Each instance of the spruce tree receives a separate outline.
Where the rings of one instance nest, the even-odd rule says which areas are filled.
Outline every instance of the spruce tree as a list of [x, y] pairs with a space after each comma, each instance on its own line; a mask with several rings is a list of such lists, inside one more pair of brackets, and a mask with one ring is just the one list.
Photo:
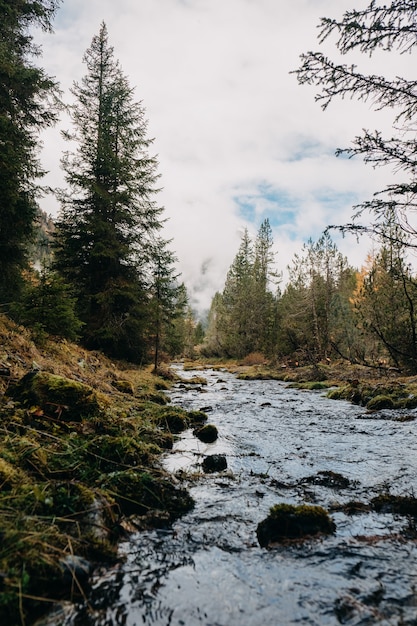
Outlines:
[[0, 0], [0, 304], [4, 305], [18, 297], [22, 271], [27, 262], [27, 245], [31, 235], [36, 213], [37, 180], [42, 174], [37, 155], [39, 132], [56, 120], [56, 111], [53, 98], [56, 93], [56, 83], [32, 62], [40, 51], [33, 43], [32, 28], [37, 25], [46, 30], [51, 30], [51, 21], [59, 2], [55, 0]]
[[87, 347], [101, 350], [113, 356], [138, 361], [142, 359], [146, 351], [149, 320], [149, 301], [154, 265], [154, 241], [163, 223], [161, 216], [163, 209], [157, 205], [154, 197], [157, 192], [157, 160], [148, 153], [152, 140], [147, 138], [147, 125], [142, 104], [134, 100], [134, 93], [114, 56], [114, 49], [109, 45], [107, 29], [104, 22], [84, 56], [87, 72], [80, 83], [75, 83], [72, 91], [75, 101], [70, 109], [74, 131], [65, 135], [75, 144], [75, 151], [64, 154], [63, 163], [68, 189], [61, 197], [62, 209], [57, 225], [56, 254], [57, 268], [75, 287], [79, 302], [79, 315], [84, 324], [83, 340]]

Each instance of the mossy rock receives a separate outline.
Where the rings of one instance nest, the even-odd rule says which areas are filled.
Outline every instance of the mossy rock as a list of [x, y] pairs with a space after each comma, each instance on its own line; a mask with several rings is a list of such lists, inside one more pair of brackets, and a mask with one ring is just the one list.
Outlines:
[[191, 426], [195, 426], [195, 427], [203, 425], [208, 419], [208, 417], [206, 413], [202, 410], [194, 410], [188, 412], [187, 415], [190, 425]]
[[183, 379], [183, 382], [187, 385], [200, 385], [205, 386], [208, 384], [206, 378], [199, 376], [193, 376], [192, 378], [188, 379]]
[[347, 391], [348, 387], [346, 386], [342, 386], [344, 387], [339, 387], [332, 389], [331, 389], [327, 392], [326, 397], [334, 400], [347, 399]]
[[391, 409], [395, 408], [395, 404], [393, 398], [387, 395], [380, 394], [370, 399], [366, 406], [367, 410], [372, 410]]
[[154, 510], [168, 512], [170, 523], [194, 507], [194, 501], [186, 490], [175, 486], [166, 476], [153, 475], [148, 472], [136, 472], [132, 470], [111, 473], [102, 483], [102, 488], [106, 490], [113, 495], [122, 512], [127, 515], [145, 515]]
[[134, 395], [134, 389], [133, 385], [130, 381], [123, 379], [118, 379], [113, 381], [112, 382], [112, 386], [120, 392], [123, 393], [130, 395]]
[[227, 469], [227, 460], [225, 456], [220, 454], [212, 454], [214, 455], [209, 455], [204, 458], [202, 465], [203, 471], [206, 473], [213, 473], [223, 471]]
[[46, 414], [57, 419], [72, 421], [80, 421], [84, 418], [89, 418], [100, 414], [101, 408], [94, 390], [86, 384], [63, 377], [45, 372], [30, 372], [8, 390], [8, 395], [26, 407], [36, 406]]
[[402, 515], [410, 515], [417, 518], [417, 498], [410, 496], [396, 496], [388, 494], [383, 494], [372, 499], [371, 502], [372, 507], [378, 512], [387, 513], [396, 513]]
[[319, 506], [279, 504], [272, 507], [267, 518], [258, 524], [257, 531], [257, 537], [261, 547], [267, 547], [275, 543], [281, 543], [289, 539], [301, 539], [320, 534], [331, 534], [335, 532], [336, 527], [334, 523], [326, 510]]
[[165, 395], [161, 392], [155, 391], [153, 392], [147, 392], [140, 396], [143, 398], [143, 399], [158, 405], [163, 405], [161, 406], [168, 404], [169, 400], [166, 395]]
[[175, 434], [182, 432], [189, 427], [188, 413], [179, 407], [163, 407], [165, 408], [153, 411], [151, 418], [153, 422], [161, 428]]
[[194, 430], [193, 433], [198, 439], [204, 443], [212, 443], [217, 440], [218, 436], [218, 431], [216, 426], [212, 424], [207, 424], [203, 426]]

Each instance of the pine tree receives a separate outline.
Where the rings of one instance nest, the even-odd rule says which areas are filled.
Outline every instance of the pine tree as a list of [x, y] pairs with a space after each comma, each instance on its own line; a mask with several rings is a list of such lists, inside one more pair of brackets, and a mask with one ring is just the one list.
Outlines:
[[36, 180], [43, 174], [37, 158], [38, 132], [52, 124], [56, 118], [56, 108], [54, 104], [56, 85], [41, 69], [32, 64], [31, 60], [41, 53], [33, 44], [32, 30], [35, 25], [51, 31], [51, 21], [58, 5], [58, 0], [0, 0], [0, 304], [5, 304], [18, 297], [22, 271], [27, 262], [27, 245], [31, 236], [37, 209], [36, 202]]
[[276, 284], [279, 278], [278, 274], [274, 270], [274, 264], [273, 241], [272, 230], [268, 219], [264, 219], [260, 227], [255, 242], [254, 251], [253, 282], [252, 308], [256, 340], [254, 350], [270, 355], [274, 350], [276, 327], [275, 323], [276, 301], [272, 289]]
[[65, 136], [77, 145], [75, 151], [64, 154], [63, 165], [69, 190], [62, 194], [62, 210], [57, 224], [56, 255], [58, 269], [75, 287], [79, 302], [79, 315], [84, 324], [83, 340], [88, 347], [102, 350], [111, 355], [138, 361], [144, 357], [147, 347], [149, 315], [148, 303], [153, 277], [155, 239], [163, 223], [161, 216], [163, 209], [157, 205], [154, 197], [157, 192], [157, 160], [148, 153], [152, 140], [147, 138], [147, 124], [141, 103], [135, 102], [133, 91], [124, 75], [108, 41], [107, 27], [103, 24], [83, 57], [88, 71], [80, 83], [74, 83], [73, 92], [75, 103], [70, 107], [74, 131]]
[[[187, 302], [187, 296], [184, 284], [177, 283], [179, 276], [175, 269], [175, 257], [168, 247], [169, 242], [158, 238], [153, 247], [153, 268], [151, 282], [151, 295], [149, 306], [151, 313], [151, 336], [153, 336], [154, 362], [154, 370], [157, 371], [159, 365], [161, 349], [168, 347], [167, 335], [171, 338], [171, 344], [170, 349], [171, 353], [174, 346], [173, 338], [170, 327], [174, 324], [174, 320], [184, 316]], [[180, 354], [181, 350], [175, 354]]]
[[272, 353], [274, 349], [275, 314], [276, 302], [270, 287], [271, 279], [276, 278], [272, 265], [274, 260], [272, 232], [267, 218], [261, 225], [254, 244], [251, 240], [247, 229], [245, 229], [239, 249], [228, 271], [223, 292], [214, 297], [210, 311], [204, 348], [205, 352], [223, 356], [240, 358], [257, 351]]

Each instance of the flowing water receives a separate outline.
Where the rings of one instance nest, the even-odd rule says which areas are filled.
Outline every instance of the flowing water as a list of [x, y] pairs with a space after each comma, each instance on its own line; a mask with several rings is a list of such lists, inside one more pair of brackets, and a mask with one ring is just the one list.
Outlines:
[[[87, 604], [54, 623], [72, 626], [198, 626], [288, 626], [298, 624], [319, 626], [343, 624], [354, 625], [417, 625], [417, 544], [414, 523], [404, 516], [368, 511], [345, 513], [342, 505], [356, 500], [365, 504], [383, 491], [398, 495], [413, 495], [417, 487], [417, 424], [415, 411], [367, 413], [365, 409], [344, 402], [325, 399], [323, 392], [299, 391], [277, 381], [239, 381], [230, 373], [210, 370], [203, 372], [180, 372], [182, 376], [204, 375], [209, 383], [203, 387], [183, 385], [170, 392], [172, 402], [188, 409], [205, 409], [211, 422], [219, 428], [219, 439], [213, 444], [202, 444], [190, 431], [183, 434], [163, 462], [170, 471], [189, 477], [187, 484], [196, 502], [194, 510], [175, 523], [171, 529], [136, 533], [120, 547], [126, 558], [122, 566], [97, 577]], [[270, 506], [283, 502], [292, 504], [313, 503], [329, 509], [337, 527], [336, 534], [267, 550], [258, 546], [256, 525], [267, 516]], [[204, 456], [217, 453], [226, 455], [229, 469], [221, 473], [205, 474], [200, 470]], [[328, 481], [329, 471], [343, 476], [347, 481]]]

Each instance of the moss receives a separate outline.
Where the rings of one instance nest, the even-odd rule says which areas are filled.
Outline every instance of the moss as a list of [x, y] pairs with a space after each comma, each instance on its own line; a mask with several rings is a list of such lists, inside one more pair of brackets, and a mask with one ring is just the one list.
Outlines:
[[218, 436], [218, 431], [216, 426], [212, 424], [207, 424], [203, 426], [194, 430], [193, 433], [199, 440], [205, 443], [212, 443], [217, 440]]
[[185, 379], [182, 381], [188, 385], [200, 385], [204, 386], [207, 385], [207, 379], [203, 377], [199, 376], [192, 376], [194, 377], [187, 379]]
[[119, 434], [118, 436], [110, 435], [103, 435], [93, 438], [86, 447], [86, 453], [92, 457], [91, 461], [99, 472], [111, 472], [124, 467], [134, 467], [146, 465], [150, 465], [155, 462], [155, 457], [160, 452], [160, 448], [156, 445], [152, 443], [146, 443], [131, 435], [123, 435]]
[[408, 408], [415, 408], [417, 404], [416, 398], [407, 386], [401, 382], [395, 381], [380, 383], [374, 383], [362, 382], [355, 380], [336, 389], [331, 389], [326, 396], [331, 399], [344, 399], [358, 405], [364, 406], [371, 410]]
[[189, 427], [189, 421], [187, 411], [178, 407], [165, 407], [158, 410], [152, 410], [152, 421], [160, 427], [172, 433], [180, 433]]
[[112, 382], [113, 387], [119, 391], [119, 392], [124, 393], [131, 395], [134, 395], [134, 389], [133, 385], [130, 381], [123, 379], [117, 379]]
[[308, 390], [321, 390], [328, 389], [330, 383], [326, 383], [321, 381], [310, 381], [308, 382], [295, 382], [290, 384], [289, 386], [290, 388], [294, 388]]
[[65, 420], [77, 421], [97, 415], [102, 411], [96, 394], [91, 387], [80, 382], [45, 372], [30, 372], [9, 389], [8, 395], [26, 407], [34, 406], [39, 407], [39, 411], [43, 412], [53, 418]]
[[376, 497], [371, 500], [371, 505], [377, 512], [390, 513], [396, 513], [402, 515], [409, 515], [417, 517], [417, 498], [410, 496], [396, 496], [388, 494], [384, 494]]
[[188, 411], [187, 416], [191, 427], [192, 426], [196, 426], [204, 424], [207, 420], [208, 418], [207, 414], [203, 411], [199, 410]]
[[402, 408], [411, 409], [417, 408], [417, 396], [415, 395], [411, 395], [404, 399], [402, 406]]
[[366, 404], [366, 408], [370, 410], [392, 409], [395, 407], [395, 403], [392, 397], [387, 395], [380, 394], [370, 399], [368, 403]]
[[332, 389], [327, 392], [326, 397], [330, 399], [338, 400], [343, 399], [348, 399], [344, 397], [346, 387], [337, 387], [339, 388]]
[[272, 507], [267, 518], [258, 524], [257, 531], [258, 540], [261, 547], [268, 547], [270, 544], [282, 542], [288, 539], [299, 539], [320, 534], [331, 534], [335, 532], [335, 525], [331, 518], [326, 510], [319, 506], [279, 504]]
[[153, 510], [164, 511], [168, 513], [170, 522], [191, 509], [194, 504], [193, 500], [186, 490], [176, 487], [166, 475], [154, 475], [148, 472], [136, 472], [131, 470], [108, 474], [101, 487], [113, 494], [120, 508], [124, 514], [144, 515]]
[[20, 484], [24, 483], [27, 479], [27, 475], [21, 470], [14, 465], [5, 460], [4, 458], [0, 457], [0, 491], [8, 491]]

